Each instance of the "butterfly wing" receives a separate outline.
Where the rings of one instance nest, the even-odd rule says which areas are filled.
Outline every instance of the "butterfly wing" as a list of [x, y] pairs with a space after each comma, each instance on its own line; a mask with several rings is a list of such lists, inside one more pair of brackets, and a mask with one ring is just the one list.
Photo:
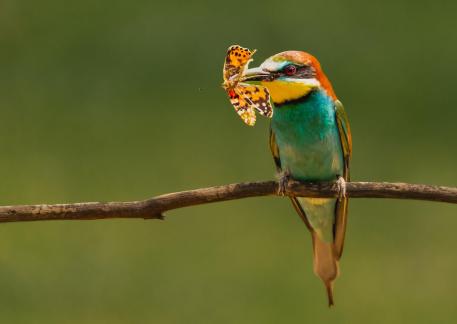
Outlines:
[[230, 100], [235, 110], [240, 117], [246, 124], [250, 126], [254, 126], [256, 119], [255, 111], [253, 106], [240, 91], [240, 87], [237, 87], [228, 91]]
[[[241, 76], [248, 64], [252, 60], [251, 56], [255, 53], [255, 50], [251, 50], [242, 47], [238, 45], [233, 45], [228, 48], [224, 65], [223, 72], [224, 85], [226, 86], [231, 84], [234, 76], [239, 75]], [[236, 86], [236, 82], [232, 86]]]
[[239, 83], [237, 87], [238, 92], [244, 97], [246, 101], [262, 115], [271, 118], [273, 114], [272, 106], [270, 100], [270, 95], [266, 87], [258, 85], [250, 85], [242, 83]]

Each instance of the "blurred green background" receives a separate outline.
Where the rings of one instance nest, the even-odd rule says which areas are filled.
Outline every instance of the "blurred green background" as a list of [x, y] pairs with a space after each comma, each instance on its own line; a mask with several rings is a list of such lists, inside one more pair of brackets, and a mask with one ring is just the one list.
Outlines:
[[[274, 53], [290, 49], [308, 50], [319, 58], [349, 114], [354, 138], [353, 179], [457, 185], [456, 148], [457, 1], [437, 1], [242, 1], [218, 2], [208, 1], [110, 1], [4, 0], [0, 2], [0, 205], [141, 199], [162, 193], [226, 183], [274, 178], [274, 168], [267, 145], [268, 121], [262, 117], [254, 128], [245, 127], [234, 112], [220, 86], [222, 65], [227, 47], [236, 43], [258, 49], [253, 66]], [[348, 233], [341, 278], [336, 282], [336, 308], [328, 311], [322, 283], [312, 274], [310, 237], [286, 198], [256, 198], [170, 211], [165, 222], [134, 220], [16, 223], [0, 225], [0, 323], [454, 323], [457, 317], [457, 236], [457, 207], [438, 203], [358, 199], [351, 202]]]

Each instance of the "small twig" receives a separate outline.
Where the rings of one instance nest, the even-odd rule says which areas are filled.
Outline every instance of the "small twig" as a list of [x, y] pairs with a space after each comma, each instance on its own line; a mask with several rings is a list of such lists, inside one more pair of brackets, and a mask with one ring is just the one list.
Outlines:
[[[0, 206], [0, 222], [40, 221], [45, 220], [87, 220], [117, 218], [163, 219], [163, 212], [179, 208], [203, 204], [251, 197], [277, 195], [278, 189], [278, 183], [274, 181], [264, 181], [260, 182], [240, 183], [192, 190], [166, 194], [142, 201], [122, 202], [111, 202], [105, 203], [99, 202], [77, 203], [71, 204]], [[402, 183], [372, 182], [347, 182], [346, 187], [346, 195], [352, 198], [387, 198], [425, 200], [452, 203], [457, 203], [457, 188]], [[290, 181], [286, 189], [286, 195], [310, 197], [337, 197], [339, 193], [337, 183], [302, 183]]]

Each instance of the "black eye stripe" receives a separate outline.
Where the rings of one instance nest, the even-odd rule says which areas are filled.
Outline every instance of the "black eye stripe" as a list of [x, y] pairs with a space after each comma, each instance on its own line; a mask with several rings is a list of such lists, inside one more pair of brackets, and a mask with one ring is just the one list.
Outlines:
[[296, 73], [292, 75], [288, 75], [284, 69], [286, 69], [288, 65], [286, 65], [282, 70], [277, 72], [276, 77], [286, 76], [292, 78], [299, 78], [303, 79], [308, 78], [314, 78], [315, 76], [315, 70], [312, 66], [308, 65], [294, 65], [296, 68]]

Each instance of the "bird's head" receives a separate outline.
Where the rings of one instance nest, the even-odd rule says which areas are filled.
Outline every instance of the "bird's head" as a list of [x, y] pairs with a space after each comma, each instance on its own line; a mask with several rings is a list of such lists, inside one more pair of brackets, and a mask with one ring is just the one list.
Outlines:
[[243, 78], [243, 82], [252, 83], [259, 83], [264, 86], [269, 90], [273, 103], [277, 106], [289, 101], [297, 100], [304, 97], [312, 91], [316, 89], [324, 89], [331, 98], [336, 99], [336, 96], [330, 82], [322, 71], [319, 61], [315, 57], [308, 53], [301, 51], [287, 51], [275, 55], [264, 61], [259, 67], [246, 70]]

